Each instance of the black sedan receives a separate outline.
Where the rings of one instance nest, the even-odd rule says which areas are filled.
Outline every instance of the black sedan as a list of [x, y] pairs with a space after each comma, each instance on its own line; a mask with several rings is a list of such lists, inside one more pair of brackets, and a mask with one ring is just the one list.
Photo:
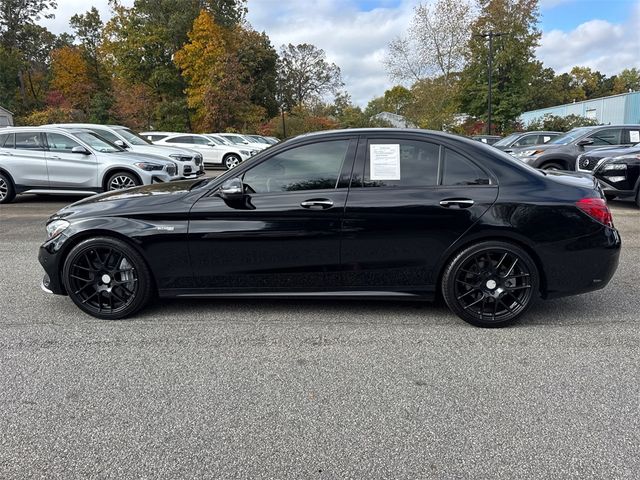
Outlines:
[[218, 178], [141, 187], [92, 197], [64, 208], [47, 221], [48, 240], [41, 246], [39, 259], [46, 272], [42, 287], [48, 292], [70, 296], [81, 310], [103, 319], [124, 318], [142, 309], [156, 293], [163, 297], [355, 297], [363, 299], [432, 299], [441, 296], [452, 310], [464, 320], [478, 326], [503, 326], [519, 318], [539, 296], [550, 298], [602, 289], [616, 272], [621, 241], [601, 192], [593, 177], [538, 171], [491, 147], [457, 136], [420, 130], [366, 129], [307, 134], [274, 146]]

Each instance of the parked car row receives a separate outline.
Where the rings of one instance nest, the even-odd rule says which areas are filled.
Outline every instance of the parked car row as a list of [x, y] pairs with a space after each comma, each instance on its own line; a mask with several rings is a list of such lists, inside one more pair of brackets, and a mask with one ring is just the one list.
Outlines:
[[195, 179], [204, 174], [204, 166], [201, 154], [191, 149], [170, 146], [162, 147], [150, 144], [126, 127], [91, 124], [58, 124], [35, 127], [13, 127], [3, 129], [0, 133], [0, 203], [10, 203], [18, 193], [46, 194], [59, 193], [90, 195], [101, 192], [184, 179]]

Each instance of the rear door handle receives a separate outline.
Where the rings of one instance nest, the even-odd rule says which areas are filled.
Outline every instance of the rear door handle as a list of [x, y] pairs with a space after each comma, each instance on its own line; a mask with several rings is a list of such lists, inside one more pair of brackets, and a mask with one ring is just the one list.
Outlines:
[[328, 199], [309, 199], [311, 200], [303, 201], [300, 205], [304, 208], [318, 210], [322, 210], [331, 208], [334, 205], [332, 200]]
[[440, 202], [440, 206], [444, 207], [449, 208], [453, 206], [456, 206], [460, 208], [468, 208], [474, 205], [474, 201], [470, 199], [466, 199], [445, 199]]

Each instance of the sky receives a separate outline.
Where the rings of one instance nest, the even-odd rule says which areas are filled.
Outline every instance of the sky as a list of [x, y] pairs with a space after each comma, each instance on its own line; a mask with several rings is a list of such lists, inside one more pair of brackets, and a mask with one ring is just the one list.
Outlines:
[[[341, 68], [346, 89], [356, 104], [363, 106], [371, 99], [382, 94], [393, 85], [382, 63], [388, 43], [406, 32], [418, 0], [248, 0], [248, 20], [255, 29], [267, 33], [276, 49], [285, 44], [311, 43], [325, 50], [329, 61], [334, 62]], [[559, 73], [567, 72], [575, 65], [588, 66], [610, 76], [625, 68], [640, 67], [640, 0], [540, 0], [542, 38], [536, 54], [539, 60]], [[40, 21], [56, 34], [69, 31], [68, 21], [73, 14], [87, 11], [92, 5], [99, 9], [103, 20], [110, 17], [108, 0], [59, 0], [55, 19]], [[124, 5], [131, 5], [134, 0], [123, 0]]]

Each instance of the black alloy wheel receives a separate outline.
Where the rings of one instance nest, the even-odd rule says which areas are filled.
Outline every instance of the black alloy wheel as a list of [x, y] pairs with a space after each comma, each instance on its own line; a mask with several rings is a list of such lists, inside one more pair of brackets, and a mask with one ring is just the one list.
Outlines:
[[224, 158], [224, 164], [227, 170], [229, 170], [236, 167], [241, 163], [241, 159], [238, 155], [232, 154], [228, 155]]
[[15, 197], [15, 190], [11, 181], [6, 175], [0, 173], [0, 204], [4, 203], [8, 203], [12, 202]]
[[512, 323], [527, 311], [538, 295], [539, 279], [536, 265], [528, 254], [518, 246], [503, 242], [489, 241], [469, 247], [457, 255], [446, 268], [443, 277], [442, 290], [445, 301], [451, 310], [467, 322], [480, 327], [501, 327]]
[[140, 181], [132, 174], [125, 172], [120, 172], [115, 174], [110, 177], [107, 183], [107, 190], [110, 191], [120, 190], [130, 188], [141, 185]]
[[144, 307], [152, 296], [152, 282], [149, 270], [143, 258], [131, 247], [121, 240], [107, 237], [100, 237], [83, 241], [73, 248], [66, 259], [63, 271], [63, 281], [68, 295], [80, 309], [95, 317], [105, 319], [119, 319], [131, 315]]

